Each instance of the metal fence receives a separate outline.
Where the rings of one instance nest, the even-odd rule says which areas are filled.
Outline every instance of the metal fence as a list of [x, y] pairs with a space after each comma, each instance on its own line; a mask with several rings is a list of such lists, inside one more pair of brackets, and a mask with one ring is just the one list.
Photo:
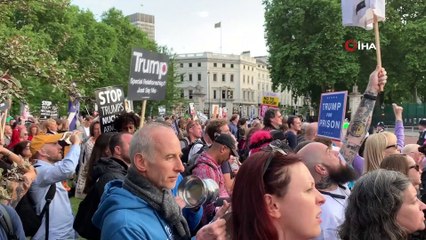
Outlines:
[[[403, 115], [404, 126], [417, 126], [419, 119], [426, 118], [426, 103], [422, 104], [407, 103], [400, 105], [404, 108]], [[383, 121], [385, 125], [394, 125], [395, 120], [392, 105], [390, 104], [385, 104], [375, 110], [373, 117], [373, 125], [380, 121]]]

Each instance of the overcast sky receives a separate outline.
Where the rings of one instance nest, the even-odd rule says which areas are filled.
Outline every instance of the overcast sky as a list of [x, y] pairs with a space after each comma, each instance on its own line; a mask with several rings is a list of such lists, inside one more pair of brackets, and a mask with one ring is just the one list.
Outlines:
[[113, 7], [117, 8], [127, 15], [137, 12], [147, 13], [155, 16], [156, 41], [161, 45], [165, 45], [172, 49], [174, 53], [191, 53], [208, 51], [220, 53], [220, 28], [214, 28], [215, 23], [221, 22], [222, 30], [222, 52], [229, 54], [239, 54], [243, 51], [251, 51], [251, 56], [259, 56], [267, 54], [266, 46], [264, 36], [264, 8], [262, 4], [262, 0], [145, 0], [72, 0], [72, 4], [76, 5], [83, 9], [88, 9], [93, 12], [98, 19], [103, 12]]

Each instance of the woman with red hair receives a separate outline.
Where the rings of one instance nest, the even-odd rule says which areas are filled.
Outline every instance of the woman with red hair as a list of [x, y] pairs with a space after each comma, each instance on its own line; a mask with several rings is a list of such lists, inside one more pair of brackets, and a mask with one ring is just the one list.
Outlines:
[[314, 180], [308, 169], [295, 154], [287, 154], [278, 148], [272, 147], [273, 151], [265, 150], [252, 154], [241, 167], [236, 177], [232, 199], [232, 240], [244, 240], [248, 239], [255, 240], [305, 240], [317, 237], [321, 233], [320, 223], [321, 205], [325, 202], [324, 198], [316, 188]]
[[273, 139], [270, 131], [266, 130], [260, 130], [258, 131], [257, 131], [250, 137], [249, 142], [249, 155], [250, 155], [257, 152], [261, 150], [261, 148], [268, 145]]

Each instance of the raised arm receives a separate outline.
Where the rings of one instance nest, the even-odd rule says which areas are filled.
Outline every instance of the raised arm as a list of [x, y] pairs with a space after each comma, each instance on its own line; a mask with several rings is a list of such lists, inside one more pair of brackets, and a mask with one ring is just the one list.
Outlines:
[[402, 114], [403, 112], [403, 108], [394, 103], [392, 105], [395, 117], [395, 127], [394, 132], [397, 138], [397, 143], [400, 149], [402, 149], [405, 145], [405, 136], [403, 122]]
[[377, 68], [370, 76], [368, 85], [358, 108], [353, 118], [351, 121], [346, 135], [344, 144], [340, 151], [340, 152], [350, 166], [354, 160], [357, 153], [360, 147], [362, 141], [365, 137], [368, 129], [371, 123], [371, 119], [373, 111], [377, 96], [380, 91], [380, 88], [386, 84], [387, 74], [384, 68]]

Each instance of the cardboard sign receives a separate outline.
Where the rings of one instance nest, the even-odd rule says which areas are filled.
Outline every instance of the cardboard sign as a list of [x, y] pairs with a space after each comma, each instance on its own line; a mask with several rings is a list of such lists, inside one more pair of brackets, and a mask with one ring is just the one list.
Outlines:
[[158, 106], [158, 111], [160, 116], [164, 116], [166, 113], [166, 107], [162, 105], [163, 106]]
[[95, 95], [96, 93], [96, 100], [98, 108], [99, 114], [99, 118], [101, 126], [101, 132], [103, 133], [116, 131], [114, 125], [114, 121], [116, 117], [125, 111], [125, 98], [123, 89], [120, 87], [107, 87], [101, 88], [96, 90]]
[[325, 93], [321, 95], [321, 100], [319, 112], [318, 129], [318, 136], [330, 138], [336, 140], [341, 140], [341, 135], [342, 127], [344, 122], [346, 107], [347, 91], [343, 91], [341, 92]]
[[52, 102], [50, 101], [43, 100], [41, 105], [40, 114], [40, 118], [45, 119], [50, 118], [51, 116], [51, 114]]
[[168, 68], [168, 57], [167, 55], [151, 52], [141, 49], [133, 49], [132, 52], [130, 70], [130, 76], [128, 88], [128, 99], [133, 100], [162, 100], [165, 98], [166, 90], [166, 83]]
[[271, 96], [263, 96], [262, 99], [262, 104], [265, 105], [278, 107], [279, 103], [279, 97]]

